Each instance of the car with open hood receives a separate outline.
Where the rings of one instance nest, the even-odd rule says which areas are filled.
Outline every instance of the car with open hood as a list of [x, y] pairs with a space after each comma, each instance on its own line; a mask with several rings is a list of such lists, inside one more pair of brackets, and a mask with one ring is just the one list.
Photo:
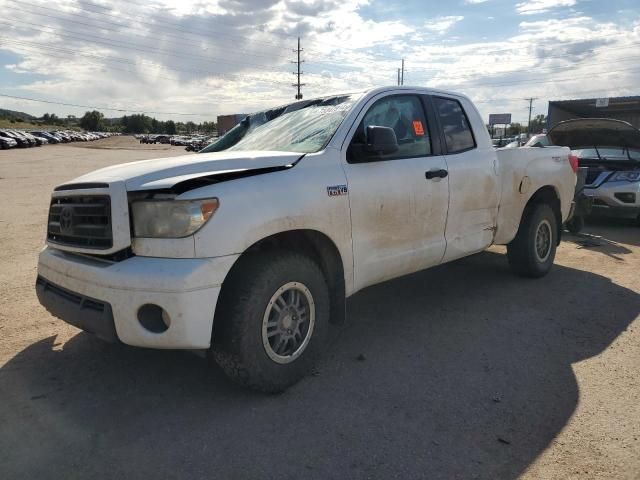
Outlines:
[[568, 120], [557, 124], [549, 130], [547, 136], [550, 144], [569, 147], [576, 158], [580, 167], [585, 167], [587, 171], [583, 192], [592, 202], [591, 215], [634, 219], [640, 226], [640, 131], [629, 123], [621, 120], [602, 118]]

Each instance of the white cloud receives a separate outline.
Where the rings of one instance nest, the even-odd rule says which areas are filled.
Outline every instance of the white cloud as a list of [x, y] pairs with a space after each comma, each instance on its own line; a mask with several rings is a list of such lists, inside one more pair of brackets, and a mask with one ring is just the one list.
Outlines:
[[578, 0], [531, 0], [516, 4], [516, 8], [517, 12], [523, 15], [528, 15], [544, 13], [554, 8], [563, 7], [570, 7], [576, 5]]
[[[163, 0], [163, 7], [113, 0], [100, 9], [78, 0], [37, 0], [42, 7], [18, 11], [13, 1], [0, 0], [0, 9], [13, 12], [18, 21], [3, 31], [0, 49], [11, 58], [0, 76], [0, 92], [12, 95], [149, 112], [178, 112], [199, 114], [194, 120], [209, 120], [222, 113], [248, 112], [293, 101], [293, 50], [298, 33], [303, 39], [305, 98], [330, 93], [394, 84], [401, 57], [406, 59], [405, 83], [464, 91], [477, 101], [483, 115], [491, 111], [511, 111], [517, 121], [527, 117], [523, 97], [539, 97], [536, 106], [542, 114], [549, 99], [581, 96], [584, 91], [598, 91], [597, 96], [637, 93], [630, 85], [640, 85], [640, 73], [633, 71], [631, 58], [640, 42], [640, 16], [630, 17], [631, 27], [613, 19], [609, 23], [583, 16], [516, 23], [510, 18], [516, 33], [496, 40], [477, 39], [460, 41], [446, 33], [464, 19], [460, 16], [436, 17], [418, 26], [390, 15], [379, 21], [362, 16], [369, 0], [217, 0], [212, 2]], [[82, 114], [84, 110], [0, 99], [1, 107], [33, 113]], [[190, 119], [171, 115], [157, 115], [157, 118]], [[121, 116], [121, 112], [104, 111], [107, 116]], [[9, 74], [12, 81], [3, 83], [2, 76]], [[496, 15], [496, 21], [504, 21], [505, 17]]]
[[427, 30], [442, 34], [446, 32], [453, 26], [465, 18], [462, 16], [439, 16], [431, 19], [424, 23], [424, 28]]

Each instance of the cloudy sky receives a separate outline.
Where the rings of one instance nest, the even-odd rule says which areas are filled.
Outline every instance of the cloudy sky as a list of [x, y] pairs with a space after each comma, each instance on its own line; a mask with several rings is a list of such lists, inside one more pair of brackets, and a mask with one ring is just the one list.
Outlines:
[[546, 113], [548, 100], [640, 94], [640, 11], [637, 0], [533, 0], [527, 1], [481, 0], [249, 0], [159, 0], [151, 3], [140, 0], [0, 0], [0, 96], [0, 107], [32, 113], [82, 114], [87, 108], [34, 102], [25, 98], [100, 108], [108, 118], [141, 111], [161, 119], [210, 120], [219, 114], [248, 112], [294, 100], [293, 72], [297, 35], [302, 38], [304, 97], [396, 84], [402, 57], [406, 64], [405, 84], [459, 90], [475, 100], [484, 117], [493, 112], [512, 112], [515, 120], [526, 121], [528, 104], [524, 99], [535, 96], [534, 113]]

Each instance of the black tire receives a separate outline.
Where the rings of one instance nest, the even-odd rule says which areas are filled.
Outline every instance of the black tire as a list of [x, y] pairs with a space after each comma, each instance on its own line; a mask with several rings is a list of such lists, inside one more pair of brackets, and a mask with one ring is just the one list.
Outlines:
[[579, 233], [584, 227], [585, 222], [583, 217], [579, 215], [574, 216], [565, 224], [570, 233], [575, 235]]
[[[273, 252], [265, 254], [253, 254], [240, 259], [223, 286], [215, 319], [211, 355], [227, 375], [238, 384], [255, 390], [272, 393], [280, 392], [296, 383], [311, 371], [324, 348], [327, 334], [330, 309], [329, 292], [326, 281], [319, 266], [308, 257], [297, 253], [281, 252]], [[290, 282], [298, 282], [308, 289], [315, 305], [315, 322], [307, 344], [300, 355], [289, 363], [278, 363], [270, 357], [263, 342], [262, 324], [264, 316], [271, 299], [279, 289]]]
[[[547, 274], [552, 267], [555, 257], [558, 235], [557, 221], [552, 208], [546, 204], [535, 204], [526, 208], [519, 229], [515, 238], [507, 247], [507, 253], [509, 264], [513, 272], [519, 275], [534, 278], [538, 278]], [[549, 245], [542, 255], [537, 251], [536, 240], [539, 229], [548, 227], [550, 234]]]

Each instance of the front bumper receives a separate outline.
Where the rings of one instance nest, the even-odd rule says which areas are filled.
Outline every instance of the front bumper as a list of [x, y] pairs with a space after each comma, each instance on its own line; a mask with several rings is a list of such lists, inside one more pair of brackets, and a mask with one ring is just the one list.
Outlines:
[[[583, 193], [593, 201], [590, 214], [594, 216], [604, 216], [618, 218], [623, 218], [636, 219], [640, 214], [640, 182], [631, 183], [629, 182], [606, 182], [595, 188], [585, 188]], [[632, 195], [633, 201], [625, 202], [621, 200], [620, 195]]]
[[[234, 255], [214, 258], [192, 259], [155, 258], [138, 256], [114, 263], [106, 262], [89, 257], [72, 254], [48, 247], [40, 253], [38, 268], [38, 292], [41, 303], [54, 315], [72, 324], [110, 340], [108, 324], [111, 316], [116, 338], [125, 344], [150, 348], [195, 349], [209, 348], [215, 309], [222, 282], [238, 256]], [[157, 305], [166, 311], [170, 320], [168, 329], [161, 333], [155, 333], [145, 328], [138, 320], [138, 310], [145, 304]], [[93, 308], [101, 303], [105, 306], [100, 313], [100, 307]]]

